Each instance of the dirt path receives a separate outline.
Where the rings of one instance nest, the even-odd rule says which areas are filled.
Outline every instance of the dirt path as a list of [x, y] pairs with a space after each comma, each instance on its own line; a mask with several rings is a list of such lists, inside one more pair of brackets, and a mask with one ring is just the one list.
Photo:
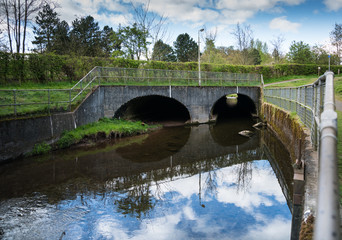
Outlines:
[[342, 113], [342, 101], [340, 101], [335, 98], [335, 103], [336, 109], [337, 111], [341, 111]]
[[278, 82], [277, 82], [266, 84], [263, 86], [265, 87], [273, 85], [282, 84], [283, 83], [297, 81], [302, 79], [291, 79], [293, 80], [289, 80]]

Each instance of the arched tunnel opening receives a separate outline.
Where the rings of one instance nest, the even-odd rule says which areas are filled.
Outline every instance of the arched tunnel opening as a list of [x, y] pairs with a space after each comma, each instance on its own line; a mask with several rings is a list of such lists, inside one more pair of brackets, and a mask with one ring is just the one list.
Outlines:
[[114, 116], [116, 118], [121, 118], [129, 120], [139, 120], [150, 123], [161, 123], [165, 125], [179, 124], [183, 124], [189, 120], [190, 120], [190, 116], [189, 112], [185, 106], [176, 100], [168, 97], [152, 95], [150, 96], [138, 97], [128, 102], [118, 109]]
[[255, 115], [256, 113], [256, 107], [252, 99], [249, 97], [245, 95], [241, 94], [231, 94], [233, 95], [228, 95], [224, 96], [217, 101], [213, 107], [211, 112], [212, 118], [216, 118], [217, 121], [225, 121], [231, 119], [239, 119], [237, 118], [251, 119], [254, 113]]

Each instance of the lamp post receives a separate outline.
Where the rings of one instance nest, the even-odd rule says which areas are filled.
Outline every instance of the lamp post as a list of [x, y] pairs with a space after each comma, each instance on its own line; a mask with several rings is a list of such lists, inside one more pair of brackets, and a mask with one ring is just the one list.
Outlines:
[[203, 32], [204, 31], [203, 27], [202, 29], [198, 30], [198, 72], [199, 82], [199, 86], [201, 86], [201, 77], [200, 62], [200, 32]]

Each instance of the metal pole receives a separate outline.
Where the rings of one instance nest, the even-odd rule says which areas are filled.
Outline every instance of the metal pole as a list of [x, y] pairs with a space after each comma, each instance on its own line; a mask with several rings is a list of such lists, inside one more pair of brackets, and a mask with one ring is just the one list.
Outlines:
[[199, 86], [201, 86], [201, 77], [200, 62], [200, 32], [203, 32], [204, 30], [205, 29], [200, 29], [198, 32], [198, 68], [199, 82]]
[[14, 107], [14, 115], [17, 116], [16, 101], [16, 91], [14, 88], [13, 93]]
[[333, 73], [329, 71], [326, 74], [326, 82], [324, 102], [324, 109], [321, 118], [320, 130], [321, 134], [319, 175], [318, 198], [317, 217], [315, 222], [314, 239], [317, 240], [338, 240], [340, 235], [340, 223], [339, 200], [339, 192], [337, 166], [337, 114], [335, 110], [333, 82]]

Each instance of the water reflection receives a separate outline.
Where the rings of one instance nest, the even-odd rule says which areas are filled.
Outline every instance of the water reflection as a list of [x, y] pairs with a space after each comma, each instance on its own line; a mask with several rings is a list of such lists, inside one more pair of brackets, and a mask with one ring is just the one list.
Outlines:
[[[122, 141], [114, 145], [108, 145], [86, 150], [57, 153], [49, 157], [27, 159], [19, 163], [3, 165], [0, 169], [0, 188], [1, 192], [0, 219], [0, 237], [22, 239], [193, 239], [289, 239], [291, 216], [285, 196], [291, 188], [288, 175], [291, 167], [278, 159], [276, 163], [266, 160], [264, 149], [269, 141], [278, 146], [279, 142], [275, 143], [269, 132], [259, 132], [251, 139], [246, 139], [238, 145], [224, 143], [224, 135], [233, 135], [232, 131], [238, 131], [238, 127], [200, 125], [196, 127], [164, 129], [161, 135], [157, 133]], [[272, 151], [275, 147], [268, 150], [269, 155]], [[149, 154], [144, 156], [145, 148]], [[276, 179], [280, 174], [282, 179]]]

